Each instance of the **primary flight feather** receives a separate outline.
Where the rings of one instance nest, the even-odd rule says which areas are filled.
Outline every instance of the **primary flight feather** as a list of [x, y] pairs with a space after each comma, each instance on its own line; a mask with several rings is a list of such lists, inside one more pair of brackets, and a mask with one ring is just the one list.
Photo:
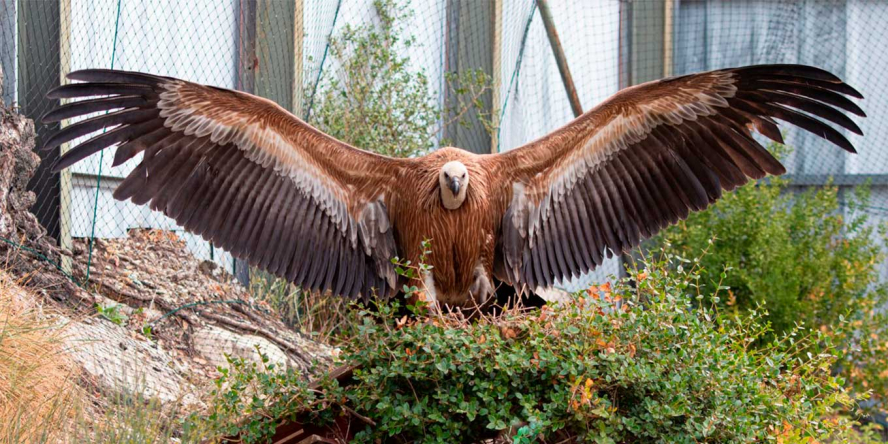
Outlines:
[[866, 116], [849, 97], [862, 98], [861, 94], [825, 70], [799, 65], [765, 65], [712, 71], [646, 83], [623, 90], [560, 129], [522, 147], [502, 154], [478, 155], [447, 147], [418, 158], [391, 158], [360, 150], [322, 133], [270, 101], [245, 93], [142, 73], [95, 69], [72, 72], [68, 79], [84, 82], [61, 86], [47, 93], [51, 99], [77, 99], [46, 114], [44, 123], [102, 112], [97, 116], [68, 125], [45, 141], [47, 150], [83, 136], [95, 135], [65, 152], [55, 167], [56, 172], [110, 146], [117, 146], [115, 166], [142, 154], [140, 162], [114, 192], [115, 198], [148, 205], [236, 256], [302, 287], [348, 297], [390, 296], [400, 287], [391, 259], [397, 256], [416, 262], [422, 253], [422, 240], [432, 239], [431, 271], [421, 278], [432, 298], [457, 307], [484, 303], [492, 294], [494, 276], [517, 287], [538, 288], [590, 271], [606, 257], [626, 251], [659, 230], [716, 201], [723, 191], [785, 169], [752, 135], [754, 131], [782, 144], [776, 119], [801, 127], [853, 153], [853, 145], [831, 123], [859, 135], [863, 132], [845, 113]]

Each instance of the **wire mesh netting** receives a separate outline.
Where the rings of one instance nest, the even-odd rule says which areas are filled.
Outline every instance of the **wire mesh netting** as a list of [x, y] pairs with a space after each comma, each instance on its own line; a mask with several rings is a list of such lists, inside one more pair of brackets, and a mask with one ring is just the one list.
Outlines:
[[[873, 194], [866, 211], [873, 226], [888, 219], [888, 153], [880, 145], [888, 133], [888, 81], [888, 1], [874, 0], [55, 0], [0, 0], [0, 61], [3, 102], [35, 121], [38, 148], [60, 126], [40, 124], [40, 117], [56, 105], [44, 95], [64, 82], [66, 73], [85, 68], [110, 68], [144, 72], [253, 93], [271, 100], [332, 135], [369, 150], [403, 156], [418, 155], [449, 144], [477, 153], [505, 152], [550, 133], [624, 88], [665, 77], [714, 69], [764, 63], [799, 63], [827, 69], [861, 92], [867, 119], [854, 117], [866, 137], [843, 132], [860, 152], [854, 156], [807, 132], [782, 125], [791, 152], [784, 160], [792, 189], [804, 189], [832, 184], [845, 191], [868, 182]], [[90, 135], [39, 155], [44, 159], [29, 186], [38, 196], [31, 210], [61, 246], [73, 252], [73, 264], [55, 264], [71, 272], [72, 279], [107, 291], [95, 301], [99, 315], [130, 330], [124, 334], [103, 323], [77, 323], [73, 334], [89, 339], [80, 357], [87, 374], [139, 389], [166, 402], [198, 399], [228, 355], [253, 356], [258, 346], [278, 364], [310, 367], [302, 352], [311, 346], [302, 331], [321, 342], [346, 322], [305, 309], [341, 303], [301, 292], [252, 268], [149, 207], [115, 200], [111, 195], [139, 160], [112, 167], [115, 149], [99, 152], [59, 174], [50, 171], [62, 152]], [[573, 291], [621, 274], [621, 258], [612, 258], [589, 274], [559, 285]], [[334, 357], [334, 350], [322, 344], [311, 353]], [[882, 281], [888, 280], [888, 264], [880, 264]], [[228, 276], [252, 283], [245, 290]]]
[[[793, 149], [786, 162], [793, 186], [808, 187], [833, 183], [844, 188], [868, 182], [874, 187], [871, 211], [876, 222], [888, 212], [888, 157], [879, 144], [888, 131], [885, 102], [878, 100], [888, 88], [882, 78], [888, 63], [888, 3], [874, 0], [721, 0], [551, 0], [546, 3], [579, 99], [571, 103], [538, 2], [531, 0], [420, 0], [391, 2], [367, 0], [217, 1], [112, 0], [43, 2], [0, 0], [0, 60], [4, 75], [3, 100], [35, 120], [53, 105], [43, 96], [72, 70], [101, 67], [147, 72], [251, 92], [271, 99], [323, 129], [336, 98], [329, 93], [354, 80], [354, 62], [363, 30], [380, 30], [387, 20], [379, 9], [389, 4], [396, 39], [390, 41], [405, 64], [403, 80], [432, 111], [415, 148], [420, 152], [447, 143], [476, 152], [505, 151], [544, 135], [573, 119], [576, 106], [586, 111], [622, 88], [662, 77], [719, 68], [764, 63], [803, 63], [830, 70], [863, 93], [868, 118], [858, 121], [867, 137], [848, 135], [861, 154], [850, 155], [803, 131], [787, 129], [787, 142]], [[49, 171], [59, 152], [41, 153], [45, 160], [31, 184], [39, 199], [32, 210], [53, 236], [68, 245], [72, 239], [121, 238], [134, 228], [158, 228], [178, 232], [195, 258], [213, 260], [234, 273], [239, 265], [228, 253], [189, 233], [158, 212], [111, 198], [112, 191], [134, 166], [133, 162], [112, 168], [113, 152], [97, 154], [58, 175]], [[575, 288], [620, 272], [619, 260], [613, 259], [591, 274], [564, 286]], [[37, 123], [38, 143], [56, 128]], [[458, 76], [466, 71], [481, 75], [467, 80]], [[85, 260], [91, 260], [92, 242], [87, 242]]]

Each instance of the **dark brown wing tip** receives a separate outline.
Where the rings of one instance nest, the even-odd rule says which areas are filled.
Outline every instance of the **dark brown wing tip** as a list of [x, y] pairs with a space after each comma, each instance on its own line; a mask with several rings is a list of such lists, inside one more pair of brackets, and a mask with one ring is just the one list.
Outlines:
[[[811, 117], [807, 113], [813, 114], [837, 124], [854, 133], [862, 136], [863, 132], [855, 122], [840, 115], [824, 114], [835, 106], [858, 116], [868, 117], [863, 110], [845, 96], [863, 99], [863, 95], [857, 90], [845, 83], [838, 77], [823, 69], [805, 65], [777, 64], [773, 65], [760, 65], [738, 68], [730, 71], [751, 78], [755, 82], [767, 83], [769, 89], [776, 84], [778, 90], [782, 90], [779, 84], [796, 85], [806, 85], [805, 78], [812, 82], [801, 91], [787, 90], [789, 94], [804, 100], [810, 100], [809, 106], [800, 108], [794, 104], [789, 104], [794, 108], [804, 110], [804, 113], [789, 109], [779, 103], [773, 103], [768, 106], [784, 109], [782, 114], [776, 117], [815, 134], [838, 146], [849, 153], [857, 154], [857, 150], [846, 137], [823, 121]], [[821, 108], [810, 109], [816, 105]]]
[[[868, 117], [864, 110], [860, 109], [859, 108], [859, 112], [855, 112], [855, 114], [859, 116], [864, 118]], [[861, 135], [863, 135], [862, 130], [860, 134]]]
[[53, 123], [56, 123], [60, 120], [56, 120], [54, 116], [59, 108], [55, 108], [48, 111], [39, 118], [41, 124], [45, 125]]
[[41, 116], [39, 120], [41, 124], [45, 125], [55, 123], [59, 122], [58, 121], [54, 119], [53, 115], [55, 114], [58, 108], [55, 108], [48, 111]]
[[155, 84], [165, 81], [165, 78], [145, 73], [129, 71], [96, 68], [73, 71], [65, 76], [70, 80], [89, 82], [126, 83]]
[[63, 92], [66, 85], [63, 85], [53, 88], [46, 93], [45, 97], [48, 99], [55, 100], [59, 99], [66, 98]]
[[62, 158], [53, 165], [51, 169], [51, 174], [55, 174], [59, 173], [70, 165], [68, 164], [64, 164], [61, 162], [65, 159], [63, 158]]
[[742, 74], [750, 74], [797, 77], [797, 78], [815, 80], [827, 83], [834, 84], [829, 89], [857, 99], [865, 99], [862, 93], [832, 73], [823, 69], [807, 65], [793, 64], [767, 64], [765, 65], [755, 65], [731, 69], [727, 71]]
[[732, 69], [730, 71], [747, 74], [789, 75], [837, 83], [842, 83], [841, 79], [828, 71], [813, 66], [798, 64], [763, 64], [759, 65], [754, 65]]
[[838, 82], [841, 88], [841, 92], [849, 96], [853, 97], [857, 99], [864, 99], [864, 96], [855, 88], [848, 84], [844, 82]]

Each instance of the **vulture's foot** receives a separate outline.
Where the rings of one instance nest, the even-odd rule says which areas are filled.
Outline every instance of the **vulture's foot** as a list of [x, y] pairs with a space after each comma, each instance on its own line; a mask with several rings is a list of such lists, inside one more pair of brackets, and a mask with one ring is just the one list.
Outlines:
[[490, 296], [494, 294], [495, 290], [492, 281], [481, 263], [479, 262], [478, 266], [476, 266], [474, 276], [474, 281], [469, 290], [469, 292], [472, 298], [478, 306], [485, 306], [490, 298]]

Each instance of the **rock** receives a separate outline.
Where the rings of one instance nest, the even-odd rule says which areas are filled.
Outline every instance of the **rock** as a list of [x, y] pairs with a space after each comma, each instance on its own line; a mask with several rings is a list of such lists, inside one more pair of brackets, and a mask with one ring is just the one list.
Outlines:
[[225, 355], [235, 358], [241, 358], [261, 364], [261, 359], [257, 352], [256, 347], [270, 359], [269, 363], [274, 363], [276, 368], [292, 367], [296, 364], [277, 346], [264, 338], [251, 335], [241, 335], [211, 325], [193, 332], [192, 343], [194, 350], [202, 356], [207, 362], [215, 367], [220, 366], [225, 367], [229, 366]]
[[165, 406], [180, 406], [185, 409], [201, 407], [198, 388], [189, 382], [187, 376], [169, 355], [151, 346], [149, 341], [136, 339], [130, 336], [126, 328], [101, 320], [89, 323], [79, 322], [64, 318], [67, 334], [65, 339], [70, 354], [82, 368], [88, 379], [111, 399], [120, 399], [120, 395], [129, 396], [138, 395], [149, 398], [156, 398]]
[[16, 243], [21, 243], [31, 251], [35, 251], [55, 264], [60, 263], [61, 253], [55, 240], [48, 236], [46, 231], [39, 223], [36, 217], [28, 210], [35, 202], [37, 196], [26, 188], [36, 169], [40, 159], [34, 151], [36, 134], [33, 122], [0, 103], [0, 235], [4, 240], [0, 245], [0, 254], [7, 258], [6, 267], [18, 276], [30, 276], [27, 284], [33, 288], [46, 289], [50, 297], [57, 300], [69, 299], [80, 300], [89, 298], [51, 265], [43, 261], [34, 260], [34, 255], [23, 253]]
[[[16, 214], [28, 209], [35, 199], [34, 193], [27, 190], [27, 185], [36, 168], [39, 158], [33, 151], [36, 134], [32, 121], [14, 113], [4, 107], [0, 111], [0, 236], [10, 238], [16, 229], [16, 222], [31, 222], [22, 224], [22, 228], [29, 228], [30, 234], [45, 235], [45, 231], [41, 232], [40, 227], [33, 215], [29, 218]], [[29, 219], [25, 221], [20, 219]]]

